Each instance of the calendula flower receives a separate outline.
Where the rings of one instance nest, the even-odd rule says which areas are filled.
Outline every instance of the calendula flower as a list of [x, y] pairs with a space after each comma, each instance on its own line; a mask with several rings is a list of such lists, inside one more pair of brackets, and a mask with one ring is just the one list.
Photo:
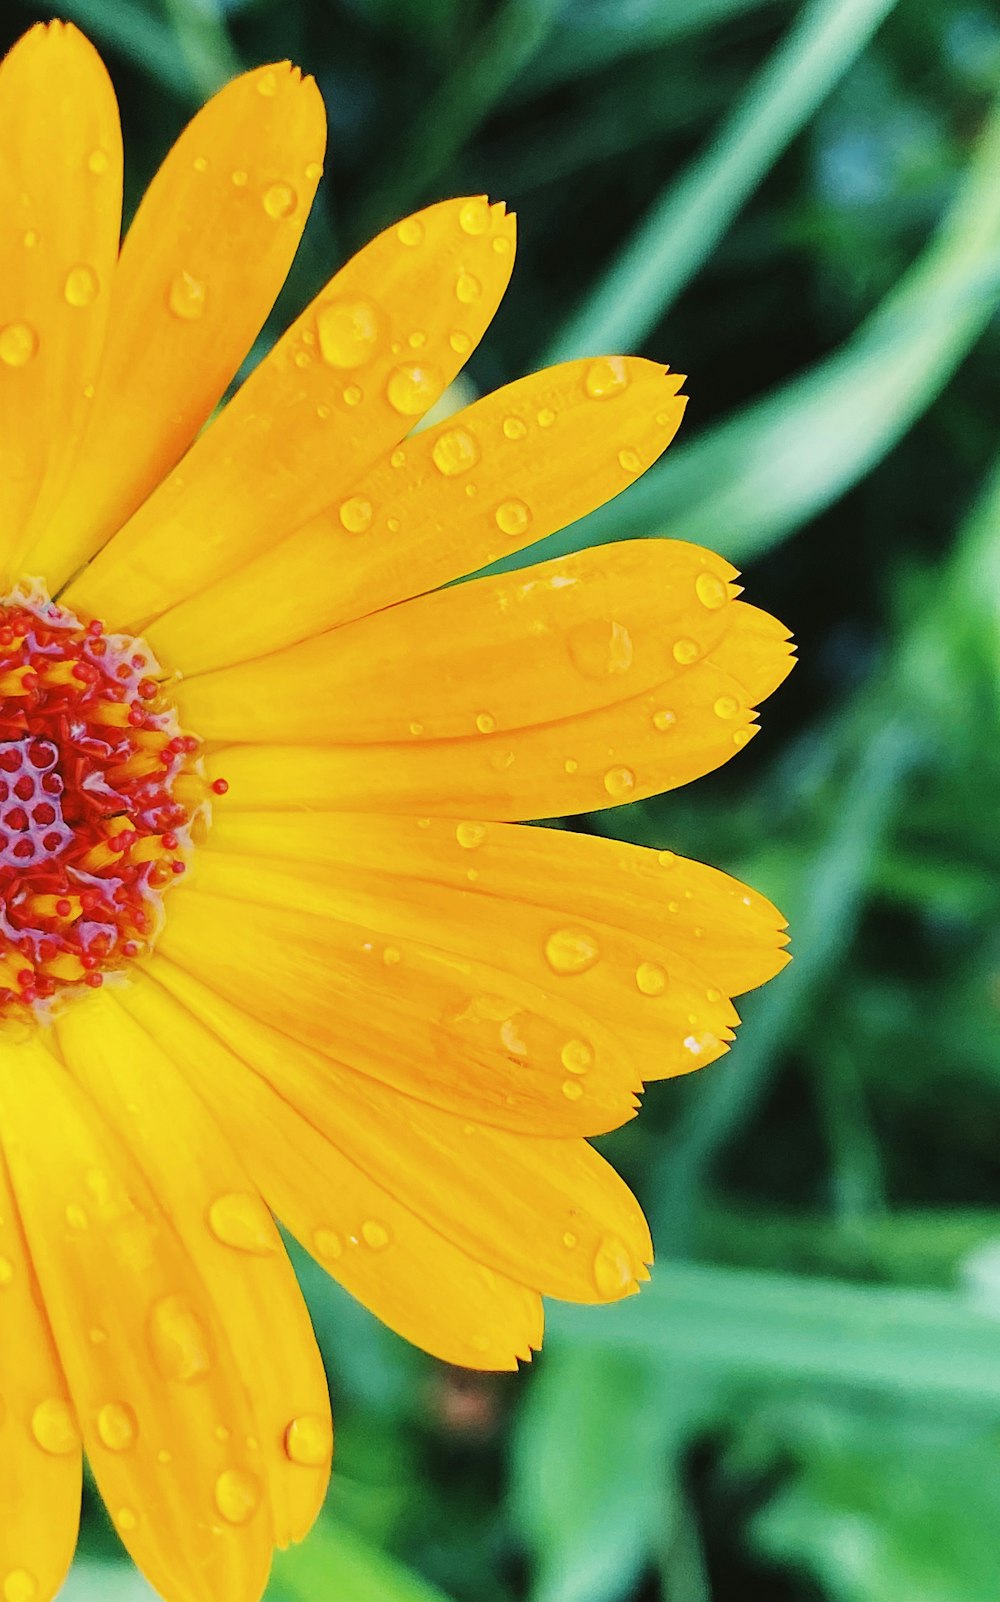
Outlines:
[[641, 1082], [698, 1067], [725, 1052], [738, 1018], [729, 1000], [782, 966], [781, 919], [765, 900], [708, 866], [606, 840], [515, 824], [648, 796], [718, 767], [754, 733], [754, 707], [788, 671], [787, 632], [736, 596], [733, 570], [713, 553], [666, 540], [627, 543], [439, 589], [562, 526], [618, 492], [665, 449], [684, 410], [679, 379], [648, 362], [615, 357], [570, 363], [519, 381], [415, 437], [411, 432], [483, 336], [512, 271], [514, 219], [479, 197], [434, 205], [379, 236], [337, 274], [201, 434], [267, 314], [294, 253], [322, 168], [325, 116], [315, 84], [285, 63], [241, 76], [197, 114], [156, 175], [119, 253], [122, 159], [117, 103], [100, 58], [77, 30], [57, 23], [29, 31], [0, 66], [0, 472], [4, 570], [0, 619], [0, 1590], [4, 1602], [43, 1602], [55, 1594], [76, 1542], [83, 1451], [125, 1546], [168, 1602], [249, 1602], [264, 1588], [272, 1548], [305, 1534], [327, 1485], [332, 1430], [323, 1367], [273, 1216], [388, 1325], [443, 1359], [477, 1368], [511, 1368], [541, 1342], [541, 1294], [600, 1303], [635, 1291], [652, 1253], [639, 1205], [586, 1139], [633, 1116]]

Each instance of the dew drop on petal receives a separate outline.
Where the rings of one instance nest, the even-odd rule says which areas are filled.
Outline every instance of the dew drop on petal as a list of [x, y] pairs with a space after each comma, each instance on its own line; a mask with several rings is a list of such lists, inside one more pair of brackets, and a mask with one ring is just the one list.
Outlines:
[[460, 822], [456, 828], [456, 838], [459, 845], [466, 849], [474, 849], [482, 844], [486, 838], [487, 828], [485, 824], [476, 822]]
[[626, 766], [618, 765], [607, 770], [604, 776], [604, 786], [607, 793], [615, 800], [622, 800], [634, 791], [636, 784], [636, 777], [634, 771]]
[[449, 343], [451, 347], [457, 354], [464, 355], [468, 353], [471, 347], [472, 342], [470, 336], [465, 332], [461, 330], [454, 330], [449, 337]]
[[123, 1505], [115, 1516], [115, 1522], [118, 1529], [126, 1534], [132, 1531], [137, 1527], [138, 1520], [135, 1511], [129, 1507]]
[[522, 439], [528, 434], [527, 426], [522, 419], [512, 416], [505, 419], [502, 425], [504, 436], [509, 440], [513, 441]]
[[412, 216], [403, 220], [397, 227], [397, 236], [401, 243], [411, 248], [420, 245], [424, 237], [424, 226], [419, 217]]
[[652, 714], [652, 721], [656, 729], [661, 732], [667, 732], [675, 726], [677, 721], [676, 714], [670, 709], [659, 709]]
[[374, 354], [380, 338], [380, 323], [378, 310], [371, 301], [360, 298], [333, 300], [321, 306], [315, 316], [321, 354], [327, 364], [340, 369], [354, 369], [368, 362]]
[[363, 496], [354, 496], [342, 503], [339, 509], [339, 520], [346, 531], [352, 533], [363, 533], [370, 527], [373, 516], [372, 502]]
[[249, 176], [246, 170], [240, 169], [235, 169], [231, 175], [231, 180], [234, 186], [238, 188], [244, 188], [248, 183]]
[[401, 414], [407, 416], [417, 416], [429, 410], [442, 392], [443, 384], [440, 373], [433, 366], [421, 364], [405, 364], [398, 367], [389, 375], [386, 392], [390, 404]]
[[578, 1039], [571, 1039], [564, 1044], [560, 1053], [562, 1064], [567, 1071], [576, 1074], [582, 1074], [588, 1071], [594, 1062], [593, 1051], [588, 1042]]
[[597, 940], [589, 931], [579, 928], [566, 927], [558, 929], [549, 935], [545, 942], [545, 956], [552, 970], [560, 975], [573, 975], [585, 972], [596, 964], [600, 956], [600, 950]]
[[473, 275], [463, 271], [459, 275], [456, 281], [455, 292], [457, 299], [464, 304], [471, 304], [480, 298], [482, 294], [482, 285], [479, 279]]
[[9, 1259], [5, 1257], [0, 1257], [0, 1288], [7, 1286], [12, 1282], [14, 1274], [13, 1265]]
[[0, 330], [0, 360], [5, 365], [12, 368], [21, 368], [33, 359], [38, 349], [38, 337], [34, 329], [26, 323], [17, 322], [6, 325]]
[[591, 398], [600, 399], [607, 398], [625, 389], [629, 383], [628, 371], [624, 359], [619, 357], [599, 358], [591, 363], [585, 375], [584, 384], [587, 393]]
[[705, 607], [711, 610], [719, 609], [725, 604], [729, 597], [727, 587], [724, 582], [715, 575], [708, 572], [703, 572], [698, 575], [695, 585], [698, 598]]
[[290, 217], [297, 209], [298, 199], [295, 191], [288, 183], [280, 182], [268, 187], [262, 196], [262, 205], [267, 215], [274, 220], [281, 220]]
[[267, 70], [258, 77], [256, 85], [258, 93], [264, 98], [273, 98], [277, 91], [277, 78], [273, 71]]
[[675, 661], [682, 665], [689, 665], [698, 659], [700, 652], [697, 642], [689, 638], [682, 638], [675, 642], [672, 651]]
[[549, 428], [555, 423], [557, 415], [555, 411], [551, 408], [542, 408], [537, 415], [537, 422], [541, 428]]
[[214, 1236], [223, 1244], [252, 1255], [265, 1256], [274, 1254], [278, 1249], [278, 1242], [270, 1212], [259, 1197], [247, 1192], [236, 1192], [223, 1195], [213, 1201], [209, 1210], [209, 1226]]
[[747, 729], [742, 729], [735, 732], [733, 736], [733, 742], [735, 746], [742, 747], [747, 743], [751, 737], [751, 731]]
[[343, 1244], [339, 1235], [331, 1229], [321, 1227], [314, 1232], [313, 1241], [316, 1253], [320, 1258], [330, 1261], [337, 1260], [343, 1253]]
[[33, 1575], [25, 1569], [18, 1568], [8, 1572], [3, 1583], [3, 1602], [34, 1602], [38, 1595], [37, 1583]]
[[260, 1489], [254, 1476], [244, 1469], [229, 1468], [219, 1475], [215, 1487], [215, 1501], [218, 1511], [226, 1521], [234, 1525], [242, 1525], [249, 1521], [260, 1504]]
[[61, 1456], [76, 1451], [80, 1444], [80, 1436], [73, 1413], [68, 1403], [62, 1398], [53, 1397], [44, 1400], [35, 1407], [31, 1420], [32, 1435], [39, 1446], [50, 1455]]
[[603, 1238], [595, 1255], [593, 1267], [595, 1285], [601, 1296], [610, 1299], [621, 1297], [630, 1287], [634, 1277], [632, 1264], [624, 1244], [615, 1236], [609, 1234]]
[[664, 969], [659, 964], [649, 961], [644, 961], [638, 965], [635, 975], [636, 984], [641, 993], [648, 996], [659, 996], [665, 991], [667, 984], [667, 975]]
[[574, 1249], [578, 1242], [578, 1238], [574, 1233], [567, 1231], [562, 1236], [564, 1246], [568, 1249]]
[[461, 229], [471, 236], [477, 236], [483, 234], [489, 226], [489, 208], [485, 199], [475, 198], [466, 202], [462, 207], [459, 214], [459, 221]]
[[327, 1465], [332, 1452], [332, 1431], [330, 1421], [314, 1414], [306, 1414], [293, 1419], [287, 1427], [284, 1436], [284, 1446], [286, 1454], [290, 1461], [305, 1467], [318, 1467]]
[[665, 868], [673, 867], [676, 863], [676, 853], [670, 850], [664, 850], [658, 851], [657, 856], [658, 864]]
[[101, 1407], [97, 1416], [97, 1432], [102, 1443], [111, 1451], [120, 1452], [127, 1450], [135, 1441], [137, 1434], [137, 1422], [134, 1412], [126, 1403], [112, 1402]]
[[100, 176], [108, 171], [109, 163], [109, 158], [106, 152], [98, 148], [91, 152], [88, 158], [87, 165], [89, 172], [96, 176]]
[[203, 155], [199, 155], [194, 158], [192, 165], [195, 171], [202, 174], [208, 170], [209, 163], [207, 158]]
[[527, 530], [532, 520], [531, 510], [523, 500], [511, 499], [503, 502], [496, 508], [495, 521], [501, 532], [509, 536], [518, 536]]
[[579, 671], [589, 678], [599, 679], [627, 672], [633, 660], [633, 645], [630, 633], [624, 625], [612, 619], [595, 619], [585, 620], [571, 628], [567, 636], [567, 647], [572, 661]]
[[470, 470], [480, 459], [480, 447], [474, 435], [466, 428], [452, 428], [439, 435], [432, 448], [432, 459], [439, 472], [448, 477], [457, 476]]
[[97, 273], [89, 265], [81, 264], [69, 269], [64, 284], [64, 297], [68, 304], [76, 308], [85, 308], [92, 304], [99, 293], [100, 285]]
[[169, 287], [167, 299], [168, 308], [173, 315], [183, 321], [196, 321], [203, 316], [206, 304], [206, 288], [203, 282], [185, 270], [181, 270], [172, 279]]
[[572, 1102], [578, 1101], [583, 1096], [584, 1092], [582, 1084], [577, 1080], [568, 1080], [563, 1083], [561, 1087], [563, 1096], [568, 1100]]
[[201, 1379], [210, 1371], [212, 1361], [208, 1334], [199, 1316], [185, 1296], [177, 1294], [163, 1297], [153, 1305], [148, 1322], [148, 1337], [154, 1360], [163, 1377], [183, 1383], [192, 1383]]
[[363, 1222], [361, 1230], [362, 1237], [365, 1242], [372, 1250], [379, 1251], [386, 1249], [390, 1245], [392, 1237], [389, 1229], [378, 1220], [370, 1219]]
[[718, 697], [714, 704], [714, 712], [720, 719], [729, 720], [737, 716], [740, 710], [740, 703], [735, 697], [728, 695]]
[[347, 385], [343, 392], [343, 399], [346, 405], [353, 408], [360, 404], [363, 398], [363, 392], [359, 385]]
[[494, 732], [496, 728], [496, 719], [491, 713], [483, 711], [476, 716], [476, 726], [478, 731], [483, 734], [488, 734]]
[[305, 177], [312, 183], [318, 183], [322, 175], [323, 171], [322, 164], [313, 160], [307, 164], [305, 168]]
[[618, 452], [618, 461], [623, 470], [634, 474], [642, 471], [642, 464], [641, 459], [636, 451], [630, 448], [624, 448]]

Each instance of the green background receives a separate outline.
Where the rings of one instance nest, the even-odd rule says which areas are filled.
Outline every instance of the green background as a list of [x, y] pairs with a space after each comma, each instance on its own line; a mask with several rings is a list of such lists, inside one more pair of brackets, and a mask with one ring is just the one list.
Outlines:
[[[664, 463], [603, 511], [545, 544], [546, 554], [608, 538], [669, 533], [706, 543], [745, 567], [750, 595], [795, 629], [803, 663], [763, 715], [764, 732], [742, 759], [689, 790], [571, 825], [680, 850], [747, 876], [790, 914], [796, 962], [746, 1009], [732, 1056], [700, 1075], [651, 1088], [642, 1118], [605, 1144], [652, 1217], [660, 1264], [641, 1297], [610, 1310], [552, 1307], [545, 1354], [517, 1377], [447, 1371], [390, 1336], [306, 1262], [302, 1271], [331, 1375], [338, 1423], [337, 1473], [324, 1519], [306, 1546], [277, 1559], [273, 1602], [734, 1602], [991, 1602], [1000, 1595], [1000, 328], [1000, 14], [983, 0], [356, 0], [71, 0], [57, 8], [5, 0], [0, 44], [54, 9], [82, 24], [104, 51], [123, 102], [129, 208], [183, 122], [202, 97], [243, 66], [290, 56], [318, 78], [331, 118], [327, 179], [277, 318], [255, 353], [374, 229], [435, 197], [485, 190], [520, 213], [520, 259], [511, 293], [468, 373], [469, 393], [490, 389], [558, 356], [636, 349], [690, 374], [687, 421]], [[88, 1491], [81, 1554], [65, 1602], [135, 1602], [146, 1596]]]

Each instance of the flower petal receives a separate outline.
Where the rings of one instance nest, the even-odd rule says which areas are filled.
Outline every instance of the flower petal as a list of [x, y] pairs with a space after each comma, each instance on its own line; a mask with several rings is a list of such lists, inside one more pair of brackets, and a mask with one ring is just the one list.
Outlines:
[[28, 558], [28, 571], [44, 574], [52, 591], [65, 582], [137, 507], [181, 457], [226, 388], [263, 323], [286, 276], [312, 202], [325, 144], [325, 111], [315, 83], [285, 62], [245, 74], [222, 89], [195, 117], [172, 148], [146, 194], [127, 236], [116, 278], [108, 346], [83, 457], [61, 505], [38, 537]]
[[18, 574], [19, 554], [62, 490], [80, 448], [103, 349], [121, 219], [122, 151], [117, 104], [108, 75], [94, 47], [72, 25], [56, 22], [30, 28], [0, 64], [0, 454], [0, 521], [5, 589]]
[[[304, 1302], [274, 1223], [228, 1140], [164, 1050], [124, 1011], [113, 993], [101, 993], [65, 1011], [58, 1023], [58, 1040], [72, 1073], [139, 1161], [146, 1178], [164, 1204], [202, 1282], [211, 1288], [218, 1314], [254, 1410], [279, 1546], [301, 1539], [313, 1523], [327, 1489], [332, 1433], [326, 1379]], [[286, 1442], [294, 1439], [296, 1421], [306, 1420], [314, 1448], [306, 1462], [289, 1452]]]
[[4, 1160], [0, 1153], [0, 1373], [3, 1377], [0, 1423], [0, 1596], [30, 1596], [34, 1602], [50, 1602], [62, 1584], [75, 1549], [80, 1507], [82, 1459], [79, 1431], [41, 1302]]
[[[385, 451], [405, 435], [451, 381], [487, 327], [506, 288], [513, 260], [514, 222], [500, 203], [490, 208], [480, 199], [435, 204], [376, 238], [346, 265], [286, 333], [192, 450], [179, 472], [160, 487], [69, 590], [69, 604], [136, 627], [235, 569], [320, 510], [341, 485], [344, 492]], [[456, 284], [464, 278], [479, 286], [471, 301], [456, 296]]]
[[62, 1066], [37, 1038], [0, 1049], [0, 1131], [21, 1218], [95, 1478], [125, 1545], [142, 1572], [162, 1594], [203, 1602], [256, 1602], [267, 1578], [273, 1528], [260, 1480], [259, 1450], [252, 1449], [254, 1417], [209, 1295], [143, 1175]]
[[[647, 1226], [634, 1197], [608, 1163], [583, 1141], [530, 1139], [443, 1112], [354, 1073], [274, 1029], [265, 1028], [204, 986], [156, 960], [155, 972], [249, 1064], [338, 1149], [433, 1228], [487, 1267], [548, 1295], [584, 1302], [612, 1301], [635, 1291], [653, 1254]], [[368, 1230], [368, 1244], [381, 1258], [393, 1243]], [[614, 1260], [617, 1273], [603, 1272], [608, 1256]]]
[[[125, 988], [121, 1000], [151, 1034], [169, 1035], [174, 1058], [228, 1130], [273, 1210], [318, 1262], [393, 1330], [447, 1363], [511, 1371], [541, 1343], [542, 1317], [538, 1295], [487, 1269], [434, 1230], [348, 1158], [224, 1042], [242, 1031], [226, 1027], [235, 1014], [194, 979], [157, 956], [148, 967], [157, 980]], [[370, 1243], [372, 1220], [380, 1221], [397, 1249], [388, 1252]]]
[[489, 395], [437, 427], [426, 429], [383, 457], [339, 499], [290, 536], [258, 554], [252, 562], [163, 615], [149, 631], [149, 641], [162, 662], [181, 666], [186, 675], [258, 656], [443, 585], [561, 529], [614, 496], [661, 454], [678, 428], [687, 398], [675, 394], [683, 379], [639, 358], [575, 361], [534, 374]]

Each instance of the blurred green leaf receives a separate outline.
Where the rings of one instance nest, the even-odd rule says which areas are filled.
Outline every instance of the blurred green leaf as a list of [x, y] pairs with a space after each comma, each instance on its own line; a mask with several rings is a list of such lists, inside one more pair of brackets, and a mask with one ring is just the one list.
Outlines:
[[342, 1526], [328, 1520], [315, 1527], [306, 1542], [276, 1555], [271, 1584], [267, 1591], [268, 1602], [449, 1602], [443, 1593]]

